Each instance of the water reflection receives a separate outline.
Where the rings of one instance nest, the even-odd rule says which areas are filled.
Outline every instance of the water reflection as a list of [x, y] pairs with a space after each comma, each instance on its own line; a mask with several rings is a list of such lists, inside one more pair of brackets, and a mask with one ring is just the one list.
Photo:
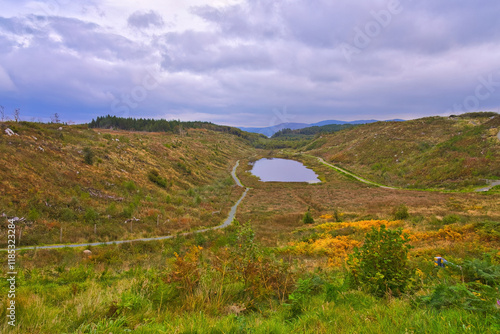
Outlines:
[[251, 172], [255, 176], [259, 177], [262, 182], [299, 182], [318, 183], [322, 182], [318, 178], [317, 174], [312, 170], [307, 168], [300, 162], [294, 160], [273, 158], [271, 159], [261, 159], [255, 162]]

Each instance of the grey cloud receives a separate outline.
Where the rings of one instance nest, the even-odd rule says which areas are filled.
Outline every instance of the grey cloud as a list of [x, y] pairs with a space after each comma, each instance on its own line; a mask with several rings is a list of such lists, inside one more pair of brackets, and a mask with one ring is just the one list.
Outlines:
[[[151, 29], [163, 26], [163, 19], [155, 12], [136, 12], [129, 17], [129, 27], [141, 29], [139, 33], [129, 30], [122, 34], [119, 27], [111, 27], [69, 17], [35, 17], [0, 18], [0, 66], [6, 69], [23, 98], [34, 96], [46, 103], [90, 106], [95, 114], [99, 110], [109, 111], [110, 100], [131, 92], [144, 76], [146, 64], [161, 68], [158, 79], [159, 84], [133, 113], [159, 114], [166, 109], [190, 110], [191, 115], [218, 114], [224, 115], [237, 111], [239, 115], [256, 115], [250, 120], [226, 116], [234, 124], [266, 125], [274, 118], [273, 109], [287, 106], [295, 121], [333, 117], [341, 119], [356, 117], [391, 118], [403, 115], [426, 115], [442, 113], [474, 92], [479, 76], [500, 71], [500, 21], [496, 17], [500, 4], [492, 1], [419, 1], [401, 0], [402, 12], [393, 16], [390, 23], [348, 62], [339, 48], [340, 43], [352, 43], [357, 28], [364, 29], [366, 23], [375, 20], [371, 13], [386, 10], [389, 1], [337, 1], [317, 0], [273, 1], [253, 0], [242, 4], [216, 7], [206, 6], [192, 8], [190, 12], [206, 21], [208, 29], [180, 31], [170, 27], [167, 34]], [[481, 101], [481, 108], [500, 105], [500, 96], [497, 91], [487, 100]], [[500, 74], [495, 75], [495, 81], [500, 81]]]
[[137, 11], [130, 15], [128, 19], [127, 18], [128, 25], [132, 27], [141, 29], [145, 28], [158, 27], [160, 28], [164, 26], [164, 22], [162, 16], [156, 12], [152, 10], [148, 12]]
[[162, 41], [163, 55], [162, 68], [171, 72], [187, 71], [196, 72], [211, 72], [223, 69], [240, 68], [238, 69], [256, 70], [268, 68], [273, 64], [272, 58], [265, 46], [254, 44], [241, 44], [229, 43], [209, 33], [200, 33], [189, 31], [181, 34], [168, 34], [163, 37]]
[[281, 5], [281, 1], [274, 2], [259, 0], [249, 1], [245, 4], [229, 6], [221, 9], [210, 6], [193, 7], [192, 12], [202, 18], [216, 25], [220, 30], [220, 32], [227, 36], [240, 37], [247, 39], [272, 39], [283, 38], [285, 35], [279, 11]]

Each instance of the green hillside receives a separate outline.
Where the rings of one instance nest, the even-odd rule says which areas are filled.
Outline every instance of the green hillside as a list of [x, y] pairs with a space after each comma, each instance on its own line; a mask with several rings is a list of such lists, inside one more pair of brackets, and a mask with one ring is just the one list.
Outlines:
[[[89, 129], [85, 126], [69, 126], [57, 124], [19, 123], [2, 123], [2, 132], [0, 136], [0, 177], [2, 188], [0, 199], [1, 214], [23, 217], [27, 219], [22, 229], [21, 245], [60, 243], [62, 227], [63, 243], [86, 241], [104, 241], [143, 236], [163, 235], [192, 229], [202, 226], [218, 225], [238, 196], [229, 172], [238, 157], [248, 155], [250, 148], [248, 141], [235, 135], [203, 129], [184, 129], [181, 136], [177, 133], [157, 133], [135, 132], [100, 129]], [[17, 134], [9, 136], [5, 129], [12, 129]], [[124, 223], [134, 217], [132, 224]]]
[[307, 153], [323, 157], [327, 161], [348, 169], [370, 180], [383, 184], [406, 188], [430, 188], [453, 189], [478, 186], [486, 184], [485, 179], [500, 179], [500, 141], [497, 136], [500, 129], [500, 114], [467, 114], [460, 117], [431, 117], [402, 122], [379, 122], [365, 125], [328, 135], [324, 135], [305, 146]]

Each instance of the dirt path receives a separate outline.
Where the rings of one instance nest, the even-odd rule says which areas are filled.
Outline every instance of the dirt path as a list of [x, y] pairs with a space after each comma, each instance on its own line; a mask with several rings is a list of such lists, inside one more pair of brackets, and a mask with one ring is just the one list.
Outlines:
[[342, 173], [350, 176], [363, 183], [376, 186], [381, 188], [390, 189], [396, 189], [398, 188], [390, 187], [386, 186], [375, 183], [362, 178], [346, 170], [336, 166], [328, 163], [323, 159], [319, 157], [316, 157], [321, 163]]
[[[43, 246], [29, 246], [16, 248], [16, 250], [45, 249], [58, 249], [68, 247], [73, 248], [80, 247], [84, 247], [104, 245], [120, 244], [141, 241], [147, 241], [164, 240], [173, 238], [178, 235], [169, 235], [167, 236], [154, 237], [148, 238], [144, 238], [128, 240], [121, 240], [105, 242], [84, 243], [74, 244], [62, 244]], [[235, 217], [237, 209], [247, 194], [250, 188], [246, 188], [244, 192], [238, 200], [232, 207], [228, 216], [221, 225], [204, 229], [178, 234], [184, 236], [191, 235], [197, 233], [201, 233], [213, 230], [225, 228], [231, 224]], [[231, 175], [237, 186], [244, 188], [243, 184], [241, 182], [238, 178], [236, 174], [236, 170], [239, 165], [239, 159], [233, 168]], [[0, 249], [0, 251], [7, 251], [7, 249]]]
[[490, 180], [488, 181], [489, 185], [488, 186], [478, 189], [474, 190], [477, 192], [484, 192], [488, 191], [494, 187], [495, 186], [500, 185], [500, 181], [496, 181]]

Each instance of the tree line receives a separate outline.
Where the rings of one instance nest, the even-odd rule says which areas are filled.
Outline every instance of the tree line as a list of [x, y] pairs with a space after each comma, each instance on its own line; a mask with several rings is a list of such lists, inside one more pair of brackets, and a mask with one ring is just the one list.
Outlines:
[[166, 119], [132, 118], [126, 118], [108, 115], [98, 117], [92, 120], [88, 125], [91, 128], [97, 128], [116, 129], [132, 131], [159, 132], [179, 133], [180, 134], [189, 129], [205, 129], [220, 132], [232, 134], [245, 139], [253, 141], [260, 137], [259, 135], [248, 133], [236, 128], [228, 126], [218, 125], [209, 122], [195, 121], [165, 120]]

